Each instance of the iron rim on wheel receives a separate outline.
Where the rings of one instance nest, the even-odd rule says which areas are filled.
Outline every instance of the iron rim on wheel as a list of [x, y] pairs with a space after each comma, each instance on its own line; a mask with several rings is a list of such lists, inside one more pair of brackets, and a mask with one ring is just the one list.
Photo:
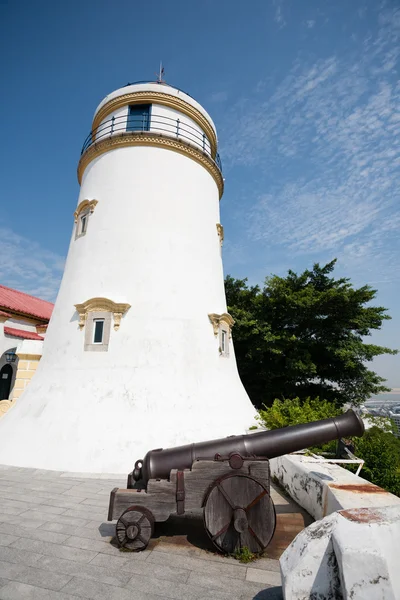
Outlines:
[[151, 511], [144, 507], [140, 506], [132, 506], [125, 511], [117, 521], [116, 530], [116, 535], [119, 546], [128, 549], [137, 551], [145, 549], [154, 531], [154, 524], [155, 520]]

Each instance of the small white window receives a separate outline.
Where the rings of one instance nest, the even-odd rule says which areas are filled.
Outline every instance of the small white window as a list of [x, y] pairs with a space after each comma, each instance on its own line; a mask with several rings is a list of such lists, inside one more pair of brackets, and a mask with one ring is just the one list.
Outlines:
[[94, 320], [93, 337], [93, 344], [102, 344], [103, 342], [104, 326], [104, 319], [96, 319]]
[[220, 330], [220, 351], [221, 355], [226, 356], [230, 355], [229, 354], [229, 334], [227, 330], [221, 327]]
[[89, 215], [85, 214], [81, 216], [81, 221], [80, 234], [83, 235], [86, 233], [87, 221], [88, 216]]
[[88, 313], [85, 330], [85, 341], [84, 350], [87, 351], [101, 352], [108, 351], [112, 316], [112, 313], [107, 311], [94, 311]]
[[90, 212], [86, 209], [85, 212], [81, 213], [77, 218], [76, 224], [75, 239], [77, 239], [82, 236], [86, 235], [88, 227], [90, 215]]
[[226, 350], [226, 332], [227, 331], [223, 330], [221, 332], [221, 349], [224, 354]]

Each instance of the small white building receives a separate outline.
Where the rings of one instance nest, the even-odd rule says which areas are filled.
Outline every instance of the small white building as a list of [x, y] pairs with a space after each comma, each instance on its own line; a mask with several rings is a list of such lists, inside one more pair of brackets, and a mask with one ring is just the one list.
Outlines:
[[223, 236], [219, 207], [224, 185], [217, 147], [215, 123], [201, 105], [183, 91], [163, 83], [152, 82], [128, 85], [109, 94], [96, 109], [91, 132], [84, 144], [77, 171], [81, 189], [72, 224], [72, 234], [63, 278], [36, 375], [14, 408], [0, 421], [0, 463], [79, 472], [128, 472], [136, 459], [152, 448], [193, 442], [244, 432], [254, 421], [255, 411], [239, 378], [232, 340], [233, 318], [227, 313], [221, 252]]
[[[34, 373], [42, 351], [42, 345], [47, 327], [53, 308], [53, 304], [17, 290], [0, 285], [0, 417], [9, 409], [11, 402], [19, 398]], [[30, 351], [34, 350], [34, 355], [26, 356], [22, 350], [29, 340]]]

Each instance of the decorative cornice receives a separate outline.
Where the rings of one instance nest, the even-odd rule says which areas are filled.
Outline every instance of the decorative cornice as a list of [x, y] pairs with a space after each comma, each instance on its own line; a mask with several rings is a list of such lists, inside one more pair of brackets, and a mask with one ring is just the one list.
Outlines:
[[222, 197], [224, 186], [223, 178], [221, 173], [215, 162], [209, 157], [194, 147], [181, 141], [167, 137], [162, 137], [159, 133], [144, 132], [129, 132], [119, 135], [111, 136], [97, 143], [91, 145], [82, 156], [78, 165], [78, 181], [81, 182], [84, 171], [91, 161], [110, 150], [122, 147], [133, 146], [148, 146], [163, 147], [189, 157], [205, 167], [214, 179], [218, 187], [220, 199]]
[[227, 313], [219, 314], [213, 313], [208, 315], [209, 318], [213, 326], [214, 331], [214, 335], [217, 336], [219, 331], [219, 327], [221, 322], [225, 322], [228, 326], [230, 335], [231, 333], [231, 329], [233, 326], [235, 322], [231, 315]]
[[199, 110], [181, 98], [176, 97], [172, 95], [153, 91], [138, 91], [125, 94], [112, 99], [101, 107], [95, 116], [92, 125], [92, 130], [95, 135], [97, 128], [105, 118], [116, 110], [122, 107], [135, 104], [152, 103], [163, 105], [179, 111], [185, 114], [198, 124], [200, 128], [204, 131], [210, 142], [212, 158], [215, 158], [217, 149], [217, 140], [215, 132], [208, 120]]
[[94, 212], [95, 207], [98, 203], [98, 201], [96, 200], [90, 200], [85, 199], [79, 204], [75, 212], [74, 213], [74, 222], [76, 223], [80, 214], [84, 211], [88, 209], [92, 215], [93, 211]]
[[118, 331], [122, 316], [127, 312], [131, 305], [124, 303], [116, 303], [109, 299], [100, 297], [90, 299], [83, 303], [74, 305], [79, 315], [79, 329], [83, 329], [85, 325], [88, 313], [91, 312], [109, 312], [113, 313], [114, 319], [114, 330]]
[[36, 354], [32, 354], [22, 353], [16, 352], [16, 356], [17, 355], [19, 360], [38, 361], [41, 359], [42, 355]]
[[217, 223], [216, 226], [218, 234], [220, 240], [220, 244], [221, 246], [223, 245], [224, 237], [224, 230], [223, 226], [219, 223]]

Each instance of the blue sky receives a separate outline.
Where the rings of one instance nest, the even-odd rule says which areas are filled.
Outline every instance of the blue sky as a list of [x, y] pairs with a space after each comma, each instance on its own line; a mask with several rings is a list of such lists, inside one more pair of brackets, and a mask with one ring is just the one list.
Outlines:
[[[128, 0], [71, 0], [67, 3], [45, 1], [3, 0], [0, 4], [2, 210], [0, 214], [0, 282], [54, 301], [56, 295], [69, 242], [78, 192], [76, 169], [82, 142], [89, 132], [93, 113], [100, 100], [112, 90], [135, 80], [152, 79], [162, 58], [168, 82], [189, 92], [209, 111], [217, 126], [226, 184], [221, 210], [226, 236], [224, 251], [225, 272], [260, 284], [269, 273], [284, 275], [289, 268], [300, 270], [338, 257], [337, 275], [350, 277], [355, 285], [371, 284], [379, 290], [377, 303], [387, 307], [393, 319], [372, 337], [374, 342], [400, 348], [400, 212], [399, 208], [400, 122], [399, 100], [400, 6], [397, 0], [250, 0], [245, 3], [234, 0], [154, 0], [150, 5]], [[378, 358], [373, 365], [400, 392], [400, 356]]]

